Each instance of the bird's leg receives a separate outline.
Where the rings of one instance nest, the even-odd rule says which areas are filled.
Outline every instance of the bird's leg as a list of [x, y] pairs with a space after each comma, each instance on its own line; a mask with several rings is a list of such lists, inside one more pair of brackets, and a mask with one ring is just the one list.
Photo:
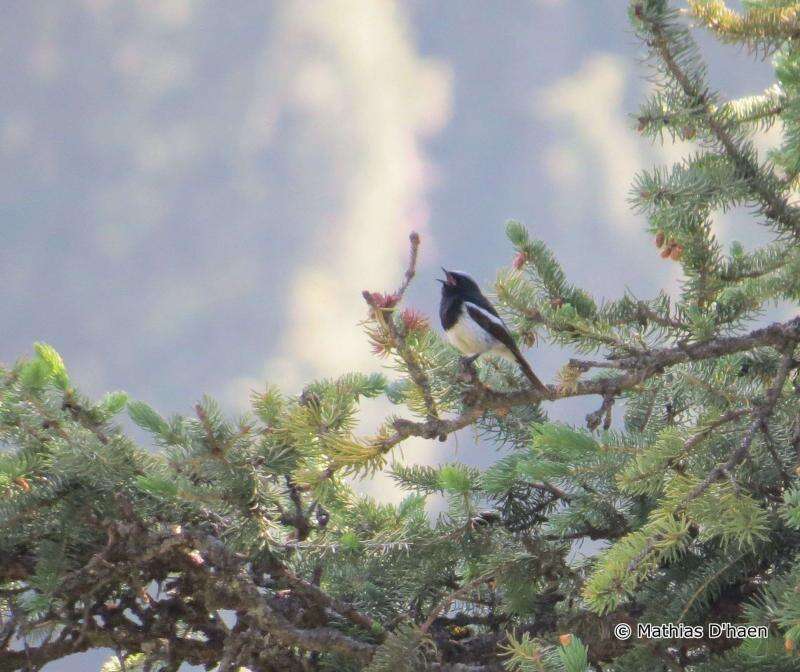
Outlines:
[[480, 355], [480, 353], [474, 355], [462, 357], [460, 359], [460, 368], [461, 372], [459, 377], [466, 382], [475, 382], [477, 379], [477, 372], [474, 365], [475, 362]]

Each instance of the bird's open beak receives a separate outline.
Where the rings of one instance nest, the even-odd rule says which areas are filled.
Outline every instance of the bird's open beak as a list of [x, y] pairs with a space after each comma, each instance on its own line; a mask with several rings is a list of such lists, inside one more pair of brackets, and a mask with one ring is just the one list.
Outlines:
[[456, 282], [454, 276], [446, 269], [442, 266], [442, 271], [444, 272], [446, 277], [445, 280], [439, 280], [442, 284], [446, 284], [450, 286], [455, 286]]

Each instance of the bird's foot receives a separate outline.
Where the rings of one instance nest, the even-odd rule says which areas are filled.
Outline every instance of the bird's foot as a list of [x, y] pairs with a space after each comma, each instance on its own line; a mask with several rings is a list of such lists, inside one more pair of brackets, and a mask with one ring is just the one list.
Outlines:
[[461, 357], [459, 361], [460, 368], [459, 379], [466, 383], [474, 382], [477, 378], [477, 373], [474, 364], [479, 355], [474, 355], [467, 357]]

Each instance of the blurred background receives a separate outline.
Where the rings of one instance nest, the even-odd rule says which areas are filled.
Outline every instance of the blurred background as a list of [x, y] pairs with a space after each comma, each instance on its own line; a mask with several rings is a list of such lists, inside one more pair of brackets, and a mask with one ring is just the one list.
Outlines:
[[[513, 252], [502, 231], [507, 218], [519, 219], [553, 247], [572, 280], [603, 298], [616, 298], [627, 288], [643, 298], [679, 284], [678, 265], [660, 259], [643, 222], [626, 206], [627, 191], [637, 169], [676, 160], [687, 147], [655, 147], [637, 136], [631, 115], [647, 90], [647, 71], [627, 23], [626, 2], [562, 0], [323, 0], [212, 2], [208, 0], [65, 0], [57, 3], [4, 0], [0, 45], [4, 66], [0, 74], [0, 302], [3, 326], [0, 359], [9, 364], [41, 339], [57, 347], [83, 391], [93, 396], [118, 388], [166, 413], [190, 412], [196, 399], [208, 392], [232, 412], [246, 410], [250, 390], [270, 380], [292, 394], [313, 377], [381, 369], [357, 323], [366, 315], [361, 290], [391, 291], [401, 279], [411, 229], [423, 235], [420, 272], [410, 291], [409, 302], [436, 320], [439, 265], [467, 270], [488, 288], [498, 268], [510, 263]], [[728, 97], [759, 91], [772, 81], [770, 64], [718, 46], [701, 34], [713, 79]], [[453, 457], [479, 463], [490, 461], [466, 431], [448, 445], [418, 441], [405, 452], [411, 461], [434, 462]], [[754, 241], [760, 230], [741, 212], [715, 222], [721, 238]], [[568, 355], [545, 347], [529, 353], [536, 369], [549, 380]], [[553, 418], [579, 420], [595, 399], [550, 408]], [[388, 409], [381, 401], [365, 407], [365, 425], [376, 424]], [[358, 485], [389, 499], [400, 496], [384, 484]]]
[[[637, 137], [631, 117], [648, 86], [622, 0], [309, 0], [212, 2], [208, 0], [62, 0], [58, 2], [4, 0], [2, 8], [0, 94], [0, 360], [10, 364], [41, 340], [58, 348], [82, 391], [94, 397], [118, 388], [166, 413], [190, 413], [195, 401], [208, 392], [233, 413], [247, 409], [249, 391], [271, 381], [294, 394], [312, 377], [381, 369], [357, 323], [366, 315], [361, 290], [389, 291], [398, 284], [407, 256], [407, 234], [414, 229], [422, 235], [421, 265], [408, 301], [437, 321], [439, 266], [467, 270], [486, 286], [514, 256], [503, 232], [506, 219], [519, 219], [553, 247], [572, 280], [603, 298], [616, 298], [627, 288], [642, 298], [679, 285], [678, 265], [660, 259], [642, 220], [627, 209], [627, 191], [637, 169], [676, 160], [686, 147], [655, 147]], [[770, 65], [700, 36], [713, 80], [727, 97], [760, 91], [772, 81]], [[405, 460], [428, 464], [455, 458], [480, 465], [496, 459], [465, 430], [447, 444], [419, 441], [404, 447]], [[762, 234], [745, 213], [730, 213], [714, 221], [720, 238], [752, 244]], [[548, 380], [569, 355], [545, 346], [528, 353], [539, 373]], [[596, 399], [551, 407], [551, 418], [580, 421]], [[46, 670], [97, 669], [104, 653], [48, 665]], [[355, 484], [387, 500], [400, 498], [387, 480]], [[383, 401], [366, 405], [364, 427], [376, 424], [389, 410]], [[779, 137], [774, 130], [758, 141], [764, 148]]]

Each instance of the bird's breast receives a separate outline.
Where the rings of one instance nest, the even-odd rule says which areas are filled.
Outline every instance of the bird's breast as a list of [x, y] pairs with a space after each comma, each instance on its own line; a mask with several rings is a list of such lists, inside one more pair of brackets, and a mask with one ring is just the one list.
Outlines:
[[463, 354], [469, 356], [481, 354], [494, 348], [497, 343], [496, 339], [465, 314], [462, 306], [462, 311], [454, 321], [448, 330], [446, 329], [445, 334], [451, 344]]

